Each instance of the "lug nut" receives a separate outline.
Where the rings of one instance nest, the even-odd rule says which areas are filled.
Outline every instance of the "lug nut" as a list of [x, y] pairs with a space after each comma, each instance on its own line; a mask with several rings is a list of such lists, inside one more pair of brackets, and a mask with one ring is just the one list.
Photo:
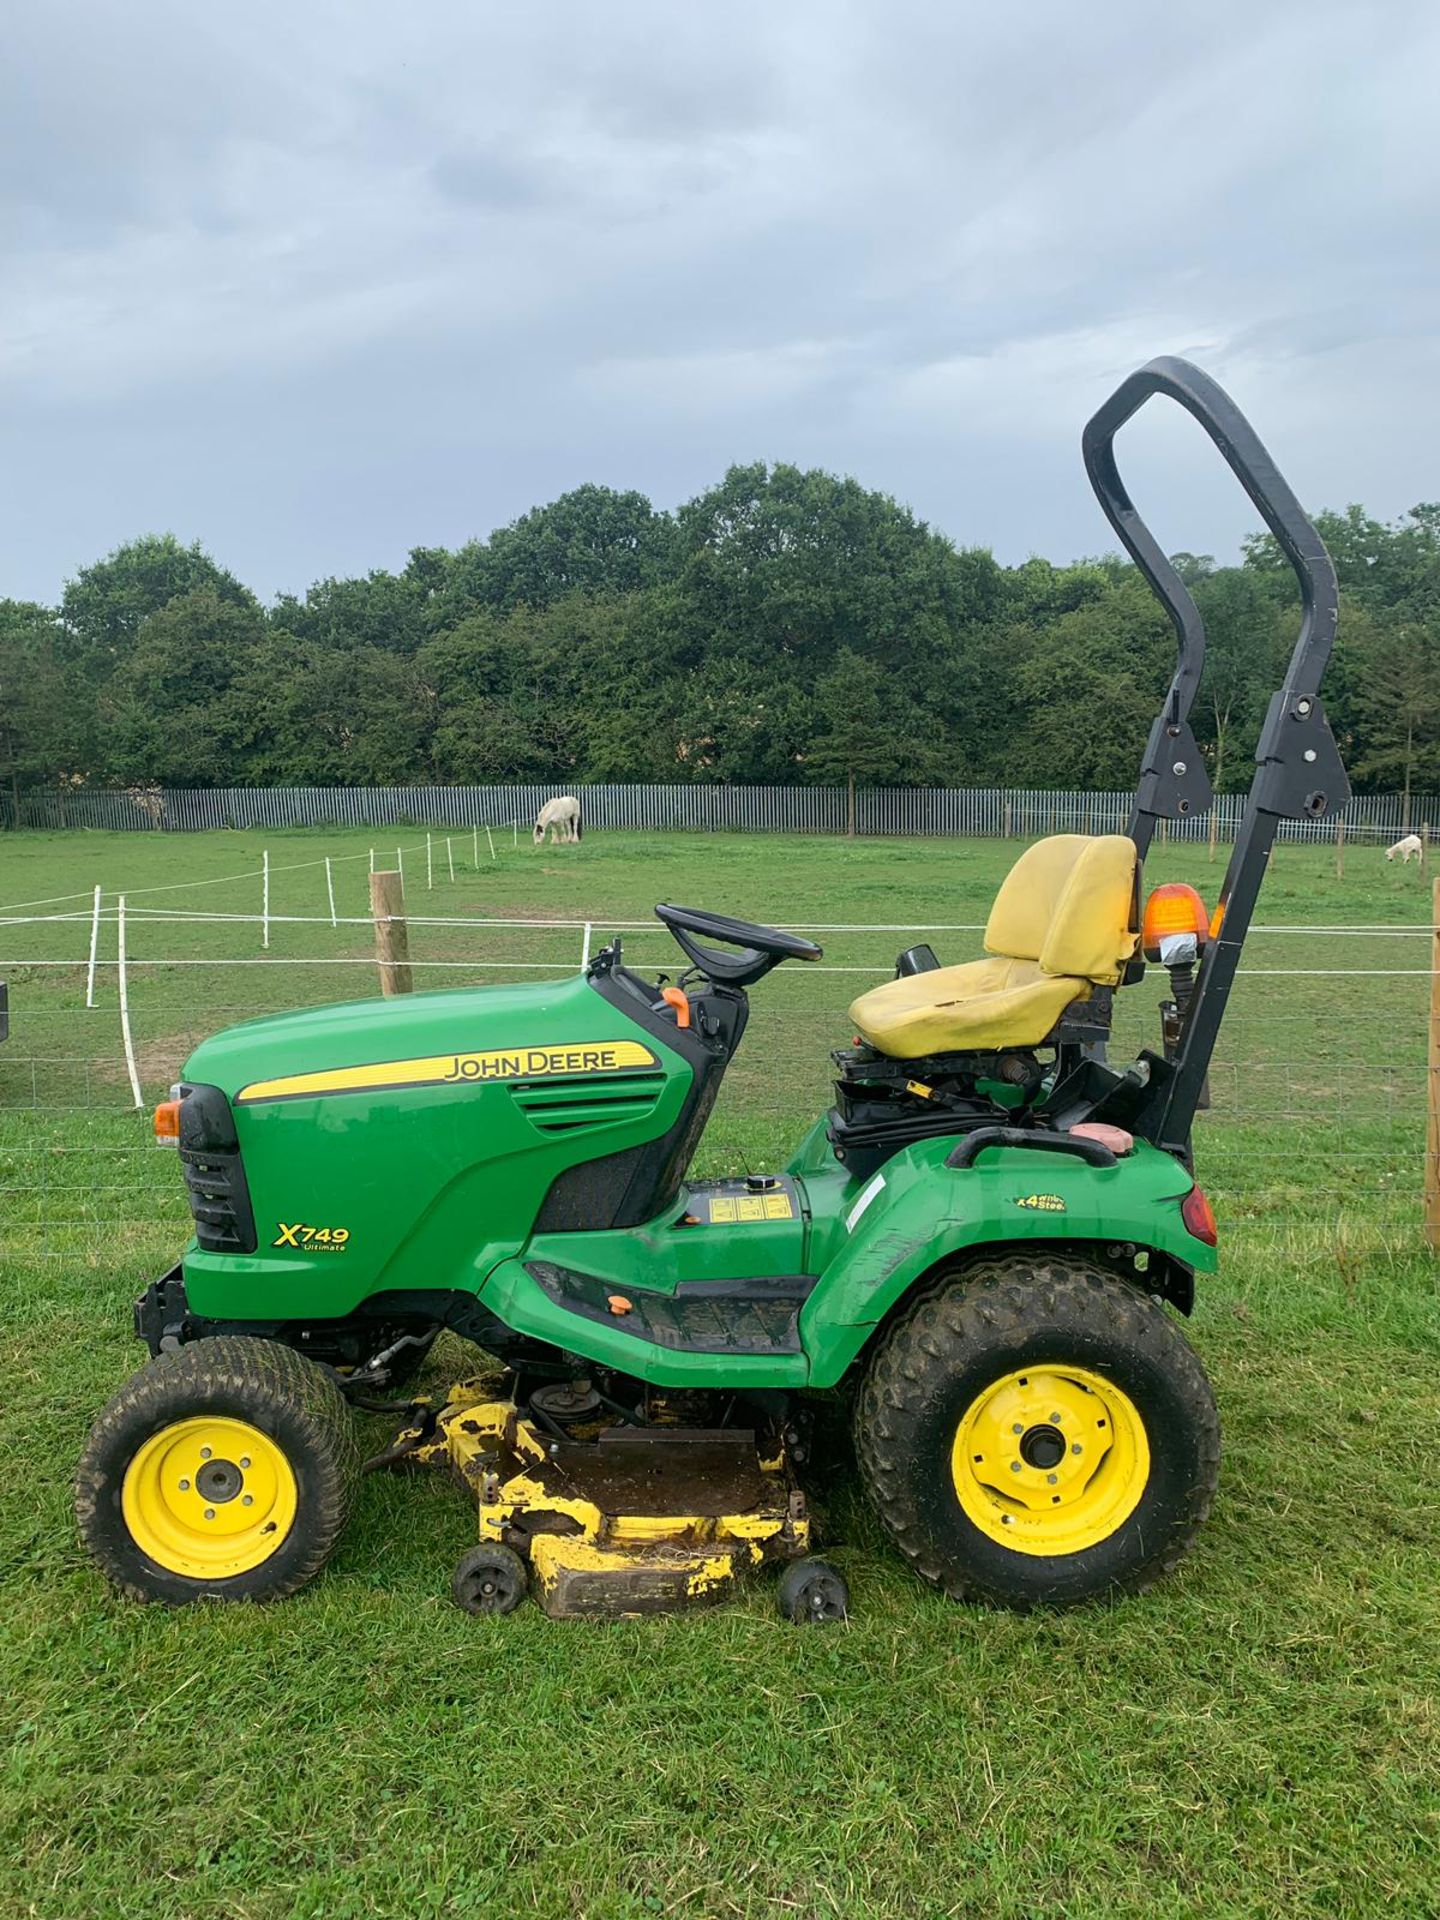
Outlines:
[[239, 1460], [238, 1464], [241, 1469], [248, 1469], [251, 1464], [249, 1456], [242, 1456]]
[[1017, 1422], [1012, 1425], [1012, 1431], [1017, 1435], [1022, 1434], [1024, 1430], [1023, 1423]]
[[1048, 1484], [1053, 1485], [1057, 1484], [1058, 1476], [1053, 1473], [1047, 1474], [1047, 1480]]
[[1083, 1451], [1081, 1444], [1077, 1442], [1072, 1444], [1071, 1451], [1073, 1455], [1079, 1456]]
[[204, 1516], [207, 1520], [213, 1520], [215, 1517], [215, 1510], [212, 1508], [206, 1508]]
[[247, 1507], [253, 1505], [253, 1496], [246, 1494], [242, 1496], [242, 1505]]
[[207, 1460], [212, 1457], [212, 1450], [207, 1446], [200, 1449], [201, 1458]]
[[1011, 1468], [1012, 1472], [1020, 1472], [1022, 1469], [1022, 1463], [1018, 1460], [1011, 1462]]
[[188, 1491], [190, 1487], [190, 1482], [188, 1478], [182, 1478], [178, 1484], [180, 1491]]

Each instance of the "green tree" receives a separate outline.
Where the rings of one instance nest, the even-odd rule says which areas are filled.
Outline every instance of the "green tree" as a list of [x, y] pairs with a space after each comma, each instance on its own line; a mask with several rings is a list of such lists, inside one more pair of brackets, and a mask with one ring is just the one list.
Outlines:
[[204, 787], [242, 782], [250, 772], [254, 742], [253, 721], [245, 700], [237, 690], [251, 655], [265, 638], [265, 622], [256, 603], [229, 599], [209, 585], [175, 597], [140, 623], [132, 650], [114, 672], [100, 699], [105, 726], [107, 772], [118, 780]]
[[1193, 577], [1190, 586], [1206, 629], [1206, 655], [1199, 694], [1191, 717], [1198, 741], [1209, 756], [1214, 791], [1227, 791], [1227, 783], [1245, 785], [1249, 777], [1248, 757], [1230, 753], [1235, 731], [1250, 742], [1257, 738], [1270, 692], [1278, 685], [1292, 638], [1293, 621], [1272, 582], [1245, 568], [1212, 569]]
[[19, 825], [21, 792], [30, 787], [83, 778], [88, 771], [93, 742], [87, 703], [74, 673], [62, 663], [56, 612], [33, 603], [4, 600], [0, 602], [0, 789], [8, 789], [14, 823]]
[[1356, 734], [1351, 761], [1353, 774], [1384, 789], [1401, 791], [1403, 827], [1410, 830], [1412, 794], [1418, 789], [1440, 786], [1440, 630], [1416, 621], [1384, 620], [1363, 609], [1352, 614], [1347, 653], [1353, 669], [1351, 701]]
[[127, 657], [137, 641], [142, 623], [178, 597], [203, 590], [211, 592], [218, 600], [251, 612], [258, 607], [254, 597], [234, 576], [214, 562], [198, 542], [186, 547], [170, 533], [145, 536], [120, 546], [105, 559], [81, 570], [64, 588], [61, 609], [64, 630], [63, 651], [97, 682], [103, 680]]
[[233, 686], [234, 709], [249, 730], [252, 776], [258, 783], [357, 786], [409, 785], [426, 779], [435, 708], [414, 662], [383, 648], [363, 646], [335, 649], [274, 631], [252, 653]]
[[[578, 594], [616, 595], [636, 591], [665, 577], [673, 565], [675, 530], [670, 516], [656, 511], [642, 493], [586, 484], [496, 530], [487, 541], [470, 543], [453, 557], [441, 581], [436, 582], [431, 625], [441, 629], [482, 608], [505, 612], [524, 605], [537, 610]], [[433, 557], [416, 555], [411, 563], [433, 569]]]
[[1028, 786], [1123, 790], [1133, 785], [1140, 754], [1174, 663], [1173, 630], [1134, 569], [1123, 569], [1102, 597], [1087, 601], [1046, 624], [1012, 632], [1008, 651], [1015, 706], [1013, 726], [1001, 744], [1001, 762], [1011, 781]]
[[302, 601], [290, 595], [279, 596], [271, 612], [272, 625], [301, 639], [339, 650], [367, 647], [407, 654], [415, 652], [428, 636], [429, 593], [421, 578], [407, 571], [399, 576], [378, 569], [359, 579], [326, 579], [308, 588]]
[[815, 686], [815, 701], [820, 730], [806, 753], [807, 771], [818, 780], [843, 779], [847, 789], [847, 832], [855, 835], [855, 797], [857, 785], [915, 785], [945, 778], [941, 747], [931, 737], [924, 715], [878, 663], [846, 650]]

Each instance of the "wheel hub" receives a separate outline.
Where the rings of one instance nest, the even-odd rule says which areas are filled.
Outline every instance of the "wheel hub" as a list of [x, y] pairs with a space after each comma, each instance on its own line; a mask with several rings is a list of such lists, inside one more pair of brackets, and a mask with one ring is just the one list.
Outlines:
[[196, 1491], [203, 1500], [217, 1505], [227, 1503], [241, 1493], [244, 1483], [244, 1476], [241, 1470], [233, 1461], [212, 1459], [204, 1464], [197, 1472], [195, 1479]]
[[127, 1469], [121, 1489], [122, 1514], [133, 1539], [142, 1552], [166, 1572], [198, 1580], [232, 1578], [262, 1565], [287, 1539], [298, 1508], [298, 1485], [284, 1450], [264, 1432], [246, 1421], [208, 1414], [174, 1422], [158, 1431], [136, 1451]]
[[1132, 1399], [1113, 1382], [1085, 1368], [1050, 1362], [1036, 1369], [1009, 1372], [976, 1395], [962, 1416], [952, 1450], [952, 1475], [957, 1499], [969, 1519], [985, 1534], [1017, 1551], [1041, 1556], [1081, 1552], [1113, 1534], [1132, 1514], [1148, 1483], [1150, 1458], [1143, 1421]]
[[1032, 1467], [1047, 1471], [1056, 1467], [1065, 1456], [1066, 1443], [1058, 1429], [1048, 1424], [1041, 1424], [1031, 1427], [1022, 1435], [1019, 1445], [1019, 1453], [1023, 1462]]

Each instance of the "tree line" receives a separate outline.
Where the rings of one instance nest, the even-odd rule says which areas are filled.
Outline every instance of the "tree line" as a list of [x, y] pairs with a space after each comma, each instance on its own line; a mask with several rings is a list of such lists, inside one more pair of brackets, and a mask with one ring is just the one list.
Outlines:
[[[670, 514], [638, 494], [588, 484], [457, 550], [415, 548], [402, 571], [323, 581], [268, 606], [201, 548], [165, 535], [141, 537], [75, 575], [56, 606], [0, 600], [0, 782], [14, 793], [57, 786], [396, 785], [416, 783], [676, 781], [1128, 787], [1174, 657], [1169, 624], [1133, 567], [1116, 557], [1002, 566], [985, 549], [958, 547], [887, 496], [822, 472], [761, 464], [732, 467], [721, 483]], [[1440, 787], [1440, 506], [1426, 504], [1387, 524], [1354, 507], [1316, 516], [1343, 586], [1340, 634], [1325, 700], [1357, 788], [1406, 791]], [[1253, 741], [1299, 620], [1293, 579], [1273, 540], [1250, 538], [1237, 566], [1192, 553], [1173, 556], [1204, 615], [1210, 646], [1193, 722], [1218, 790], [1247, 785]]]

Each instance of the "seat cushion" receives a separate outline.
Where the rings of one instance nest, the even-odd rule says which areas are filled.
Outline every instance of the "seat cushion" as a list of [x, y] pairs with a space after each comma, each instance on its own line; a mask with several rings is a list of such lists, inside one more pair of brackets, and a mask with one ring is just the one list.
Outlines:
[[871, 989], [853, 1002], [849, 1012], [861, 1037], [882, 1054], [907, 1060], [931, 1053], [1033, 1046], [1045, 1039], [1066, 1007], [1089, 998], [1091, 989], [1087, 980], [1045, 973], [1035, 960], [995, 956], [904, 977]]
[[986, 928], [984, 944], [988, 953], [1039, 962], [1046, 973], [1087, 979], [1097, 984], [1116, 985], [1136, 948], [1135, 895], [1138, 858], [1134, 843], [1126, 836], [1055, 835], [1034, 844], [1015, 863], [996, 896]]

